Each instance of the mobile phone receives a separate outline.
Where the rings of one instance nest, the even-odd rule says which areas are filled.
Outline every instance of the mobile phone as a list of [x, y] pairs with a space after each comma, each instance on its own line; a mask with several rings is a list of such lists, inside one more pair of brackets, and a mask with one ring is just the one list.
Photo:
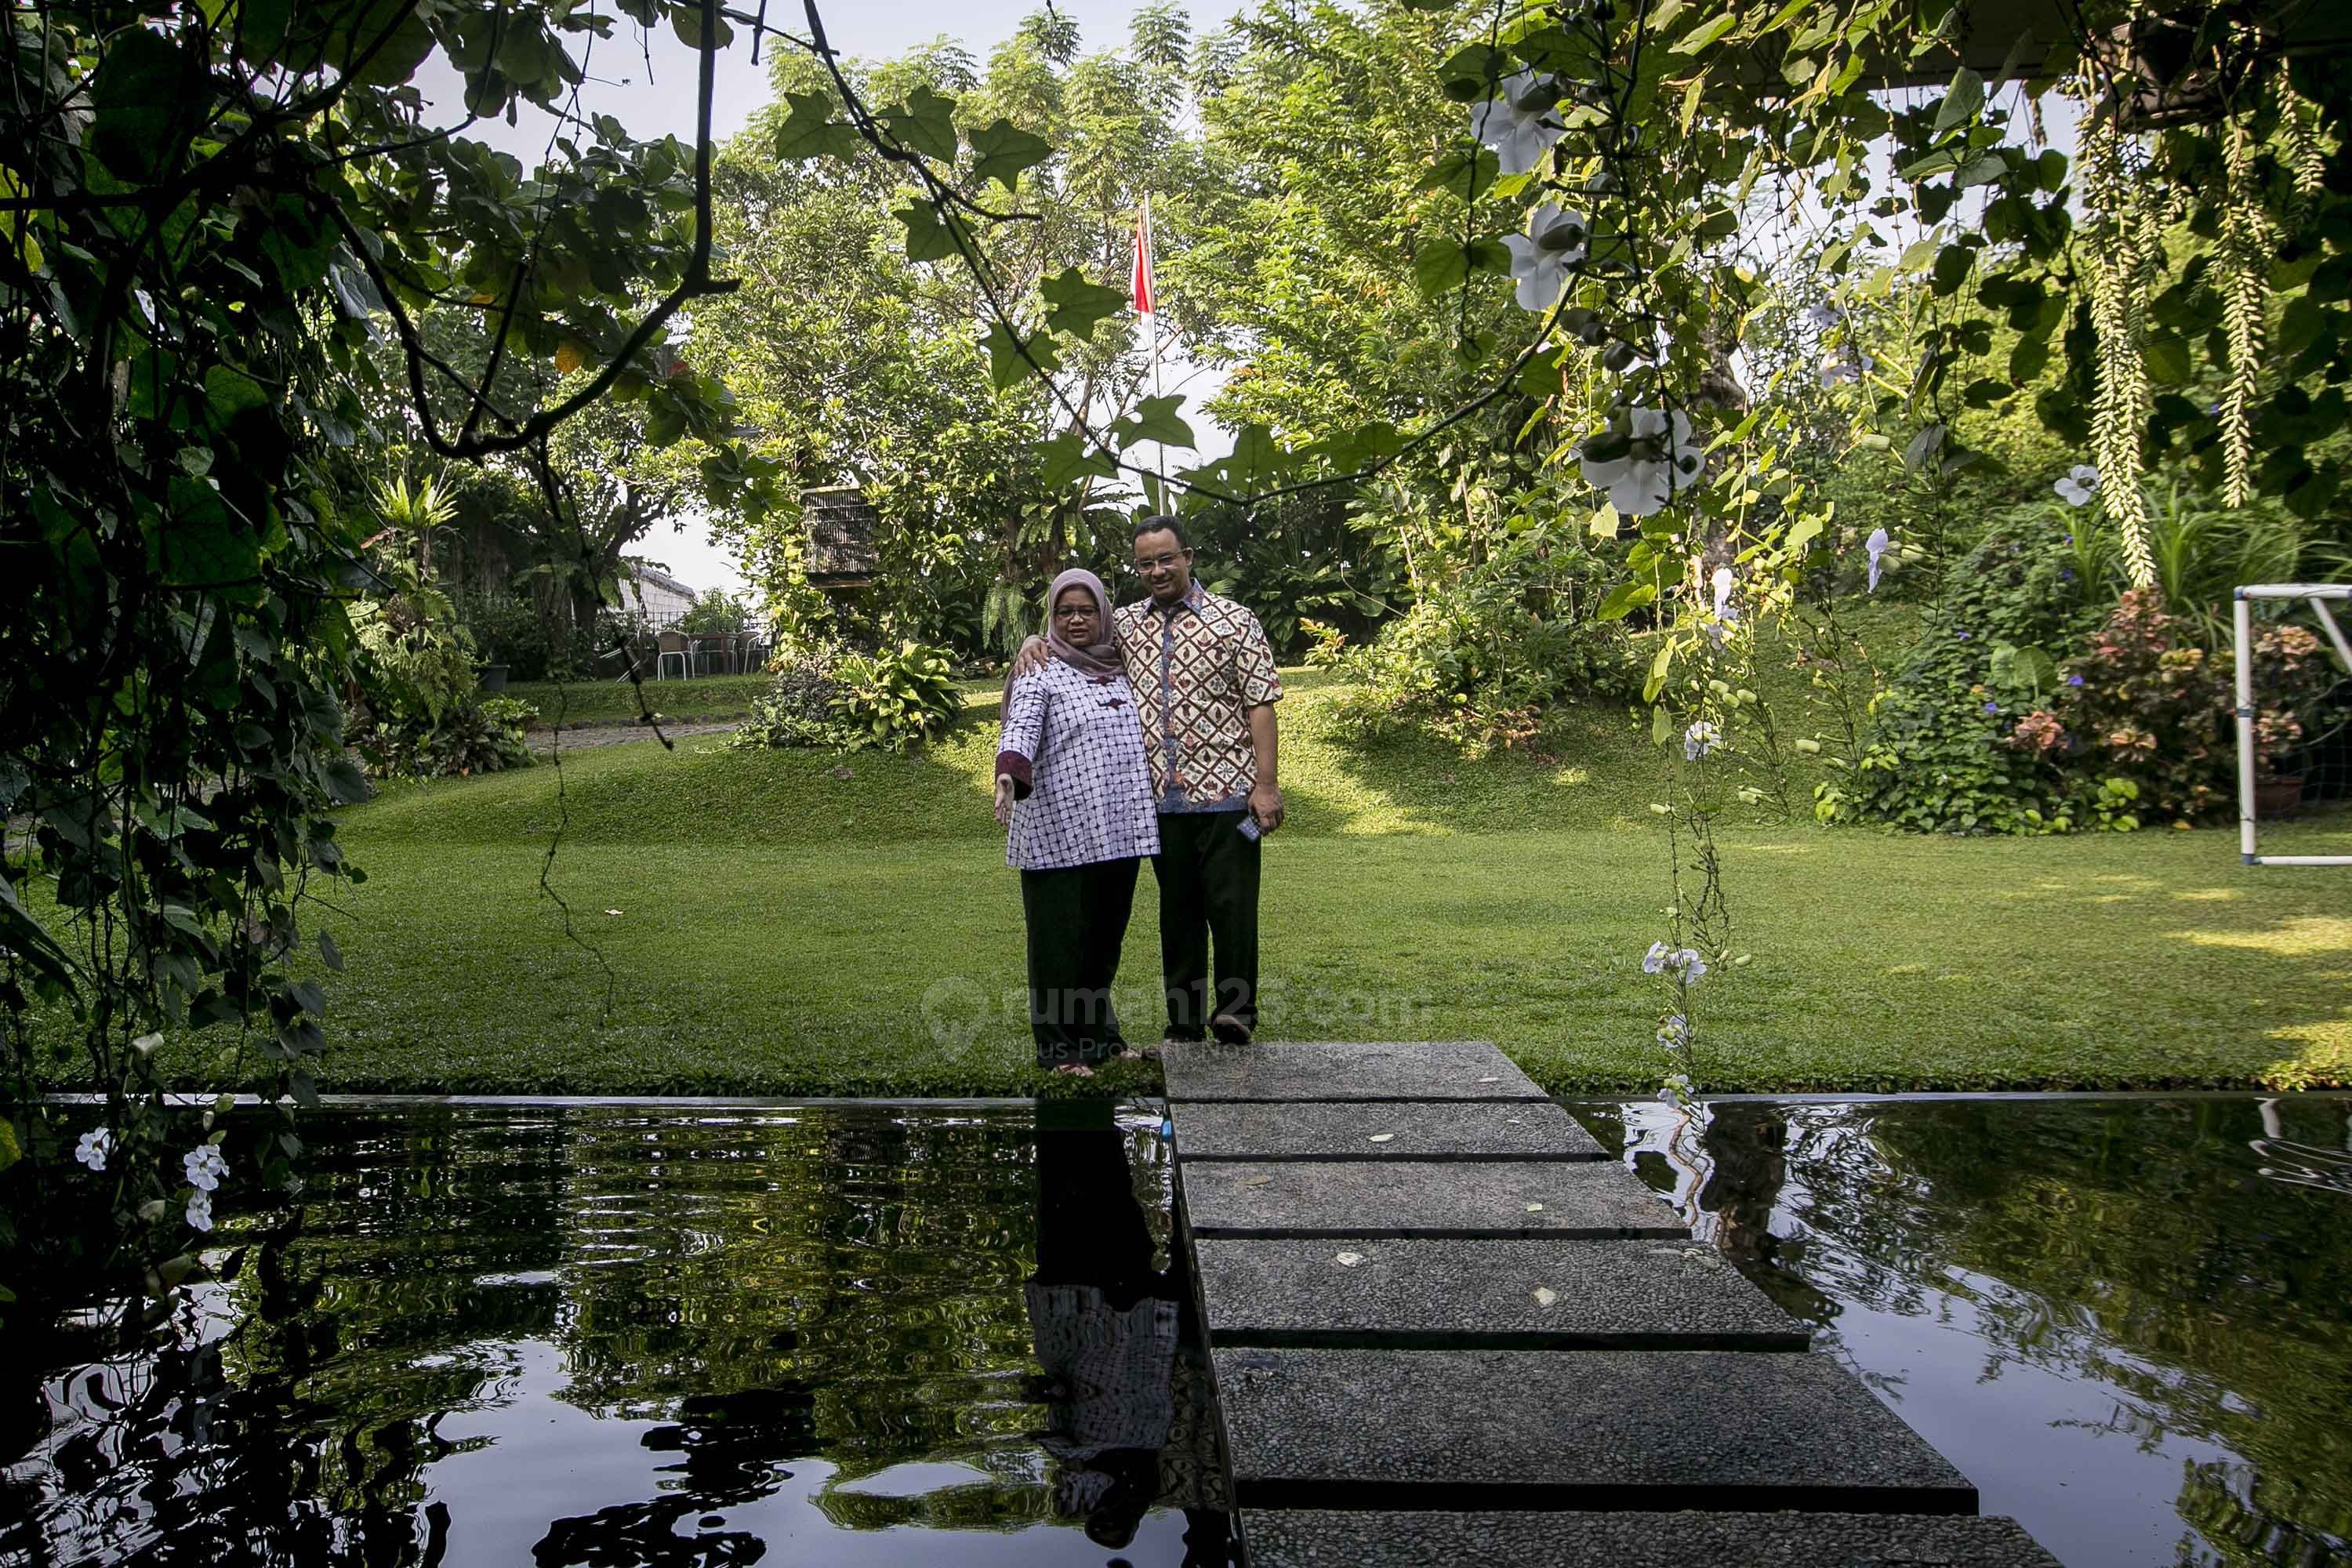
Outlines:
[[1245, 811], [1238, 829], [1239, 833], [1245, 838], [1254, 841], [1259, 840], [1263, 837], [1263, 832], [1255, 816], [1254, 813]]

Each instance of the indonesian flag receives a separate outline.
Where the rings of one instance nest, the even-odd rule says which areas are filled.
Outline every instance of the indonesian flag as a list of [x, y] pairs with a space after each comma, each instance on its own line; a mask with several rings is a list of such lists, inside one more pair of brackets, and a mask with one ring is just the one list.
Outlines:
[[1154, 314], [1151, 233], [1148, 194], [1139, 209], [1135, 228], [1134, 257], [1131, 274], [1131, 294], [1135, 310], [1143, 315]]

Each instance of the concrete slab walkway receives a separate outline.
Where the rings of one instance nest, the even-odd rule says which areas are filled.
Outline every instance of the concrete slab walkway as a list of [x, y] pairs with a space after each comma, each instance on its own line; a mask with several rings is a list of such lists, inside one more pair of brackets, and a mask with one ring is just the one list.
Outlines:
[[1976, 1489], [1837, 1362], [1808, 1352], [1809, 1334], [1712, 1249], [1695, 1246], [1675, 1215], [1488, 1043], [1168, 1046], [1165, 1059], [1181, 1220], [1216, 1381], [1243, 1538], [1255, 1568], [1339, 1563], [1781, 1563], [1820, 1568], [1934, 1562], [1961, 1568], [2056, 1568], [2013, 1521], [1976, 1518]]

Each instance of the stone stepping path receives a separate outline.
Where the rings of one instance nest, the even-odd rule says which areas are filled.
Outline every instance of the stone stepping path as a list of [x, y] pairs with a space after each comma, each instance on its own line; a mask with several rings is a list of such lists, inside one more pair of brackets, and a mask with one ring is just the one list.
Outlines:
[[1511, 1494], [1525, 1493], [1535, 1507], [1821, 1510], [1973, 1514], [1976, 1489], [1830, 1356], [1679, 1351], [1444, 1352], [1234, 1349], [1212, 1352], [1237, 1501], [1324, 1507], [1400, 1506], [1418, 1492], [1434, 1507], [1512, 1507]]
[[1162, 1061], [1171, 1102], [1238, 1101], [1254, 1102], [1381, 1100], [1412, 1102], [1460, 1100], [1549, 1102], [1549, 1098], [1496, 1048], [1485, 1041], [1423, 1044], [1255, 1044], [1234, 1047], [1217, 1044], [1175, 1043], [1163, 1047]]
[[1547, 1163], [1235, 1161], [1186, 1163], [1182, 1166], [1187, 1213], [1195, 1237], [1405, 1237], [1505, 1238], [1528, 1237], [1682, 1238], [1688, 1233], [1669, 1209], [1619, 1164], [1580, 1161]]
[[1655, 1348], [1803, 1351], [1810, 1331], [1766, 1299], [1714, 1249], [1669, 1241], [1640, 1245], [1577, 1240], [1366, 1240], [1349, 1243], [1278, 1239], [1199, 1239], [1195, 1245], [1196, 1277], [1213, 1348], [1364, 1346], [1394, 1349], [1545, 1349]]
[[1548, 1102], [1496, 1103], [1470, 1101], [1416, 1103], [1384, 1101], [1299, 1102], [1275, 1104], [1213, 1101], [1184, 1104], [1184, 1158], [1192, 1160], [1431, 1161], [1603, 1160], [1606, 1151], [1561, 1108]]
[[1300, 1564], [1791, 1563], [1812, 1568], [1917, 1562], [1963, 1568], [2054, 1568], [2012, 1521], [1976, 1518], [1975, 1489], [1834, 1360], [1808, 1353], [1809, 1334], [1712, 1249], [1694, 1245], [1675, 1215], [1490, 1044], [1169, 1045], [1163, 1055], [1185, 1243], [1192, 1250], [1245, 1547], [1259, 1568]]
[[1798, 1565], [1804, 1568], [2059, 1568], [2057, 1562], [2011, 1520], [1992, 1518], [1741, 1512], [1490, 1513], [1255, 1510], [1247, 1516], [1250, 1568], [1422, 1568], [1445, 1563], [1510, 1564], [1516, 1568], [1685, 1568], [1702, 1564]]

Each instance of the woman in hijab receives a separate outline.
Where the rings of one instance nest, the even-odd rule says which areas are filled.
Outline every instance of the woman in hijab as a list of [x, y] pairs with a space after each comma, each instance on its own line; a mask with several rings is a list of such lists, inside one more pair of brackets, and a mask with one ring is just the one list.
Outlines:
[[1007, 678], [994, 789], [996, 818], [1008, 826], [1007, 862], [1021, 871], [1033, 1028], [1039, 1065], [1084, 1076], [1125, 1047], [1110, 998], [1130, 911], [1139, 860], [1159, 850], [1158, 825], [1139, 718], [1111, 627], [1109, 600], [1092, 573], [1073, 569], [1056, 576], [1046, 597], [1046, 636], [1052, 661], [1029, 675]]

